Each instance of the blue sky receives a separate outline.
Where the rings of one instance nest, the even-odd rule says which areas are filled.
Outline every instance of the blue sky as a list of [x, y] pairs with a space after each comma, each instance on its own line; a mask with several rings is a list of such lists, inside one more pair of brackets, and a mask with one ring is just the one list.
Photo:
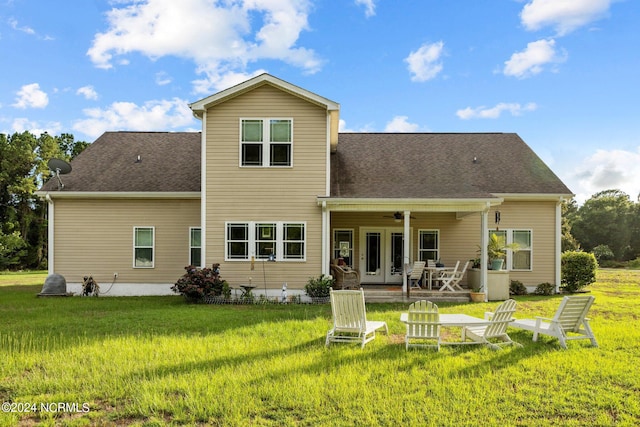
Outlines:
[[629, 0], [247, 0], [0, 0], [0, 56], [3, 64], [0, 81], [0, 132], [73, 133], [78, 140], [92, 141], [108, 130], [185, 131], [200, 130], [200, 122], [192, 117], [188, 104], [265, 71], [341, 104], [342, 131], [399, 132], [517, 132], [573, 191], [580, 203], [598, 191], [613, 188], [624, 190], [635, 201], [640, 191], [640, 30], [640, 2]]

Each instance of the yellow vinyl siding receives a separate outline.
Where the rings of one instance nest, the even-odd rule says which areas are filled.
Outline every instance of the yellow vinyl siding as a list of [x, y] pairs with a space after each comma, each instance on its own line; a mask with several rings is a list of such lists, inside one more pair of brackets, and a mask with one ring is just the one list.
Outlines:
[[[189, 227], [200, 226], [200, 200], [141, 200], [57, 199], [54, 206], [54, 242], [55, 246], [54, 271], [64, 276], [69, 283], [77, 283], [82, 281], [83, 276], [92, 275], [98, 283], [111, 283], [114, 271], [118, 273], [118, 283], [174, 283], [184, 272], [184, 268], [189, 262]], [[133, 229], [137, 226], [155, 228], [154, 268], [133, 268]]]
[[[206, 265], [220, 262], [222, 275], [232, 286], [247, 283], [250, 276], [255, 285], [262, 286], [266, 275], [268, 288], [280, 288], [285, 280], [291, 289], [302, 288], [309, 277], [319, 275], [321, 271], [321, 210], [317, 205], [315, 197], [326, 194], [327, 119], [328, 115], [326, 110], [269, 85], [264, 85], [217, 105], [206, 112], [206, 232]], [[306, 222], [306, 261], [285, 261], [266, 264], [264, 274], [260, 260], [255, 262], [253, 272], [249, 261], [224, 261], [225, 247], [225, 221], [274, 221]], [[289, 118], [293, 120], [292, 167], [240, 167], [240, 122], [241, 118]]]

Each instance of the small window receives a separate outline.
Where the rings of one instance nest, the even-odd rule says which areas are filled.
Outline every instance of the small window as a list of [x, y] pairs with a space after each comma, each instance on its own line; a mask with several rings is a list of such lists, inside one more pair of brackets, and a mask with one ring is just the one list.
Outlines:
[[353, 268], [353, 230], [334, 229], [334, 246], [333, 258], [337, 260], [342, 257], [346, 265]]
[[439, 260], [439, 230], [419, 230], [419, 261], [435, 260], [435, 261]]
[[201, 233], [201, 229], [197, 227], [191, 227], [190, 230], [190, 259], [189, 261], [190, 265], [197, 267], [202, 267], [202, 262], [201, 258], [202, 254]]
[[134, 227], [134, 268], [154, 268], [154, 227]]

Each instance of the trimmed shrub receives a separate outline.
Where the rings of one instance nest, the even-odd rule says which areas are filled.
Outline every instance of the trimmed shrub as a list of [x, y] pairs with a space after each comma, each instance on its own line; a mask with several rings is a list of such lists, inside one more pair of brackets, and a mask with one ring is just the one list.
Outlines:
[[595, 281], [596, 270], [598, 265], [595, 256], [591, 253], [575, 251], [569, 251], [562, 254], [561, 262], [562, 266], [561, 275], [561, 287], [569, 293], [573, 293], [589, 285]]
[[231, 289], [226, 281], [220, 278], [219, 269], [219, 264], [213, 264], [212, 268], [197, 268], [193, 266], [189, 266], [185, 267], [186, 272], [171, 288], [175, 293], [179, 293], [192, 300], [197, 301], [201, 300], [208, 296], [223, 296], [228, 299], [231, 293]]
[[538, 285], [533, 293], [536, 295], [543, 295], [547, 296], [555, 294], [555, 286], [547, 282]]
[[527, 295], [528, 293], [527, 289], [526, 288], [521, 281], [515, 280], [511, 280], [510, 283], [509, 291], [510, 295]]
[[335, 284], [335, 279], [330, 276], [321, 275], [316, 278], [313, 277], [308, 280], [304, 288], [306, 295], [312, 298], [324, 298], [330, 296], [330, 288]]

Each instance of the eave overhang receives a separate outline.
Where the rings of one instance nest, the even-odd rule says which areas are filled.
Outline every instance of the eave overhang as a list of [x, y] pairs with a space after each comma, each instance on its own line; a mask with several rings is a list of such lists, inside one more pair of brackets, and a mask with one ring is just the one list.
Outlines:
[[493, 206], [497, 206], [503, 203], [503, 199], [498, 197], [492, 198], [470, 198], [450, 199], [446, 198], [432, 199], [418, 199], [366, 198], [335, 198], [323, 196], [317, 196], [317, 205], [324, 206], [331, 211], [358, 211], [362, 212], [383, 211], [387, 211], [391, 210], [396, 211], [427, 212], [479, 212], [488, 210]]
[[38, 191], [34, 194], [41, 198], [62, 199], [201, 199], [201, 192], [81, 192], [59, 191]]

